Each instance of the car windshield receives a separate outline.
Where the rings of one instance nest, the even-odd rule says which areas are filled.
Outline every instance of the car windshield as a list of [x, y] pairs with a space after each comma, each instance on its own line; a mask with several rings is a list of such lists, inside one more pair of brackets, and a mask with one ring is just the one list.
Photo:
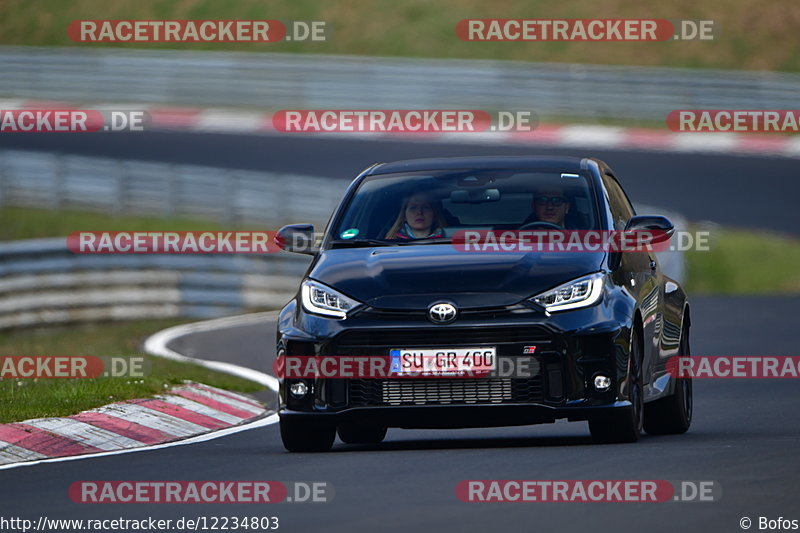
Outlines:
[[450, 237], [460, 230], [549, 229], [590, 230], [598, 227], [598, 214], [589, 180], [580, 173], [549, 171], [500, 170], [447, 170], [371, 176], [364, 179], [334, 224], [332, 236], [334, 244], [388, 245], [414, 242], [425, 243], [449, 242]]

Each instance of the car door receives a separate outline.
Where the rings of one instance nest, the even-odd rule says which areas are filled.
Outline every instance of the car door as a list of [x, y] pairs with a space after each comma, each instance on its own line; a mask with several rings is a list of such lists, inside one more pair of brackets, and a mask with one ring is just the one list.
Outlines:
[[[662, 303], [660, 275], [655, 253], [646, 251], [622, 252], [620, 268], [622, 272], [630, 276], [629, 287], [637, 301], [642, 316], [644, 345], [643, 377], [645, 385], [649, 382], [654, 366], [658, 360]], [[624, 230], [628, 222], [635, 214], [632, 204], [612, 173], [606, 169], [603, 175], [603, 181], [608, 203], [612, 214], [615, 230], [620, 231]]]

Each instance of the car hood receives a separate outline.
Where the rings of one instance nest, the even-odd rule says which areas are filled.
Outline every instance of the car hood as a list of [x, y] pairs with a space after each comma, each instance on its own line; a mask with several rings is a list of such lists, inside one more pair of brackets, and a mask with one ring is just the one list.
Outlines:
[[384, 309], [424, 309], [437, 300], [450, 300], [461, 308], [480, 308], [511, 305], [565, 282], [602, 269], [605, 252], [557, 253], [467, 253], [445, 244], [429, 244], [368, 248], [349, 248], [328, 250], [321, 253], [309, 276], [375, 308]]

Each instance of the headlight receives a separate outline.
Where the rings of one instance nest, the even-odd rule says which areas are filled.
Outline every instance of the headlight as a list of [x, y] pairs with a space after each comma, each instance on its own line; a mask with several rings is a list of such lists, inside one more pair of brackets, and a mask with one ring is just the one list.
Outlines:
[[312, 280], [307, 280], [302, 283], [301, 290], [302, 304], [306, 311], [326, 316], [338, 318], [342, 319], [346, 317], [347, 312], [361, 303], [344, 295], [327, 286]]
[[569, 282], [534, 297], [530, 299], [545, 308], [547, 312], [553, 312], [589, 306], [597, 302], [602, 294], [604, 273], [595, 273]]

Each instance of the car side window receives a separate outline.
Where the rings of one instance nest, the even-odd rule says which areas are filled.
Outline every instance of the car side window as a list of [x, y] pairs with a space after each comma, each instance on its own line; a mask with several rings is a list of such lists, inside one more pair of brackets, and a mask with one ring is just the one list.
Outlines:
[[634, 215], [634, 211], [627, 197], [618, 184], [615, 179], [607, 175], [603, 175], [603, 180], [608, 197], [607, 198], [614, 221], [615, 230], [623, 230], [630, 219]]

